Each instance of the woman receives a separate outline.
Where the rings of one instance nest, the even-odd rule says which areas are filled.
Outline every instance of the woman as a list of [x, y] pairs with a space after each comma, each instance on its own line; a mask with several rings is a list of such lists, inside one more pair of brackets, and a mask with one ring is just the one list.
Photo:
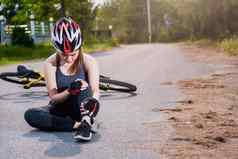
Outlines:
[[49, 97], [51, 100], [48, 106], [30, 109], [25, 112], [25, 119], [30, 126], [43, 130], [64, 131], [69, 131], [76, 130], [74, 137], [77, 140], [84, 140], [89, 141], [92, 137], [92, 132], [91, 127], [98, 112], [99, 108], [99, 72], [97, 63], [93, 57], [83, 53], [81, 48], [82, 44], [82, 35], [78, 24], [70, 18], [65, 18], [65, 17], [58, 20], [55, 25], [51, 36], [52, 42], [56, 50], [56, 52], [47, 59], [44, 64], [44, 73], [48, 91]]

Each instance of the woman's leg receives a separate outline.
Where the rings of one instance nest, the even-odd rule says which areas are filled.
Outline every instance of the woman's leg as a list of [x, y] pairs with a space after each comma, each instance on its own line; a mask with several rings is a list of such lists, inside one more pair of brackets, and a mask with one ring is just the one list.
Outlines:
[[85, 115], [86, 115], [90, 116], [91, 120], [91, 125], [93, 122], [93, 118], [95, 118], [99, 110], [99, 106], [92, 105], [88, 104], [89, 105], [83, 105], [82, 102], [85, 101], [86, 98], [88, 98], [92, 97], [90, 88], [87, 88], [83, 90], [82, 89], [79, 95], [74, 95], [70, 97], [70, 104], [72, 108], [70, 113], [72, 118], [73, 119], [79, 122], [80, 122]]
[[71, 95], [69, 101], [70, 101], [71, 109], [70, 113], [72, 118], [73, 119], [79, 122], [81, 122], [82, 117], [81, 113], [80, 108], [81, 103], [83, 100], [84, 99], [91, 96], [90, 91], [89, 89], [84, 89], [86, 90], [82, 90], [79, 95]]
[[75, 123], [71, 118], [64, 115], [64, 113], [57, 110], [55, 105], [53, 105], [49, 104], [49, 105], [43, 107], [37, 108], [32, 108], [27, 110], [24, 115], [25, 121], [31, 126], [37, 128], [41, 130], [48, 131], [72, 131]]
[[81, 123], [76, 129], [76, 134], [75, 132], [74, 137], [77, 141], [78, 140], [90, 141], [92, 137], [92, 131], [93, 133], [92, 126], [93, 122], [94, 124], [94, 118], [96, 117], [97, 113], [99, 110], [99, 104], [95, 104], [92, 97], [91, 89], [89, 87], [82, 90], [81, 90], [79, 95], [71, 95], [69, 99], [70, 106], [71, 110], [70, 112], [72, 119]]

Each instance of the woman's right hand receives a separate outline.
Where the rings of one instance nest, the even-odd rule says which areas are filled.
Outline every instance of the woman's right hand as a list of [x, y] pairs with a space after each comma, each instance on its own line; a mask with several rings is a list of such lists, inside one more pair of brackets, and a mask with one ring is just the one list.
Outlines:
[[77, 80], [73, 81], [70, 85], [70, 86], [68, 90], [71, 95], [79, 95], [81, 90], [82, 84], [81, 80]]

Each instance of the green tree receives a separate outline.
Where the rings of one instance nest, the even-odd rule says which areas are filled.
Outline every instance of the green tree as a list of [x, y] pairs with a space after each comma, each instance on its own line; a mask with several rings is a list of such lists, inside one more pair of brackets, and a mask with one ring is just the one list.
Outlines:
[[110, 24], [111, 26], [112, 24], [114, 35], [115, 35], [122, 41], [128, 39], [127, 30], [128, 30], [126, 18], [128, 13], [127, 5], [128, 7], [128, 1], [126, 0], [111, 0], [111, 1], [106, 3], [98, 9], [98, 12], [96, 20], [96, 24], [97, 29], [102, 30], [107, 30]]
[[145, 14], [146, 14], [146, 10], [145, 1], [143, 0], [111, 0], [110, 3], [107, 3], [99, 9], [99, 13], [98, 16], [99, 22], [98, 20], [99, 25], [97, 26], [107, 29], [109, 25], [113, 25], [113, 31], [119, 38], [122, 41], [130, 43], [131, 42], [145, 42], [146, 40], [147, 26], [146, 24], [147, 22]]
[[79, 0], [81, 1], [75, 0], [71, 0], [71, 2], [66, 5], [66, 15], [73, 17], [79, 22], [82, 29], [84, 33], [88, 33], [92, 30], [94, 23], [96, 15], [97, 8], [94, 8], [93, 10], [93, 4], [91, 1], [87, 0]]
[[59, 14], [55, 6], [56, 5], [59, 3], [58, 0], [2, 0], [1, 4], [4, 6], [3, 13], [7, 19], [7, 22], [10, 24], [24, 24], [28, 22], [29, 20], [29, 16], [32, 14], [34, 14], [36, 19], [39, 20], [48, 20], [50, 16], [51, 17], [59, 17]]
[[[93, 7], [93, 3], [91, 1], [87, 0], [71, 0], [70, 3], [65, 3], [65, 0], [2, 0], [1, 3], [4, 4], [5, 8], [2, 12], [7, 17], [9, 25], [10, 24], [24, 24], [28, 22], [29, 22], [29, 18], [31, 14], [34, 14], [36, 20], [42, 20], [46, 21], [51, 17], [55, 18], [53, 19], [57, 19], [60, 17], [65, 15], [74, 17], [80, 23], [82, 28], [83, 28], [84, 32], [89, 32], [89, 30], [91, 30], [93, 26], [97, 8], [91, 8]], [[16, 3], [19, 6], [17, 10], [15, 9]]]

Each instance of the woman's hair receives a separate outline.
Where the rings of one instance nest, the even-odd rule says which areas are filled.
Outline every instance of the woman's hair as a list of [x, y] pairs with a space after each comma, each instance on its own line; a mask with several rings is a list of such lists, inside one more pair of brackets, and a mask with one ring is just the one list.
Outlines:
[[[82, 48], [81, 47], [78, 51], [78, 56], [75, 60], [74, 62], [70, 67], [68, 71], [70, 72], [68, 73], [72, 73], [72, 74], [80, 72], [81, 68], [81, 66], [83, 66], [84, 59], [83, 58]], [[61, 58], [59, 54], [57, 52], [56, 57], [56, 62], [59, 63], [60, 63]]]

